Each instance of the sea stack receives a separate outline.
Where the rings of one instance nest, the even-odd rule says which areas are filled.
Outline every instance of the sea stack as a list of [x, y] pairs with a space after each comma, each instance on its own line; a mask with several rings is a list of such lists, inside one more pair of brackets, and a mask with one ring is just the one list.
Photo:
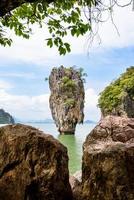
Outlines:
[[13, 117], [8, 113], [3, 110], [5, 109], [0, 109], [0, 124], [14, 124], [15, 123]]
[[84, 107], [84, 97], [85, 95], [84, 90], [84, 86], [81, 71], [73, 68], [74, 67], [66, 68], [62, 66], [61, 67], [52, 69], [49, 79], [49, 84], [51, 92], [50, 98], [49, 100], [52, 116], [61, 135], [62, 134], [74, 134], [77, 123], [83, 123], [84, 115], [83, 111]]

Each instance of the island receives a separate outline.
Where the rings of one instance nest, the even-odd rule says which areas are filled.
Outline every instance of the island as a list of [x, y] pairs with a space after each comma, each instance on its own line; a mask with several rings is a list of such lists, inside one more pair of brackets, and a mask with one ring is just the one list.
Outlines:
[[84, 111], [83, 113], [84, 107], [84, 100], [85, 94], [83, 81], [82, 70], [76, 69], [72, 67], [68, 68], [62, 66], [58, 68], [53, 68], [49, 77], [49, 84], [51, 93], [49, 101], [50, 105], [50, 107], [53, 119], [55, 122], [57, 127], [60, 134], [74, 134], [77, 123], [83, 123], [84, 117]]
[[9, 113], [5, 112], [5, 110], [4, 109], [0, 109], [0, 124], [14, 124], [15, 123], [14, 119]]

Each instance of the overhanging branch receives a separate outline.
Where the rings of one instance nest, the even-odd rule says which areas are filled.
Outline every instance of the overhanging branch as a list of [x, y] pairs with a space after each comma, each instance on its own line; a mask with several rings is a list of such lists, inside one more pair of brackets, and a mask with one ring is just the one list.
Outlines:
[[[32, 3], [38, 1], [36, 0], [0, 0], [0, 17], [2, 17], [8, 13], [9, 12], [25, 3]], [[55, 1], [53, 0], [44, 0], [44, 2], [49, 3], [51, 3]]]

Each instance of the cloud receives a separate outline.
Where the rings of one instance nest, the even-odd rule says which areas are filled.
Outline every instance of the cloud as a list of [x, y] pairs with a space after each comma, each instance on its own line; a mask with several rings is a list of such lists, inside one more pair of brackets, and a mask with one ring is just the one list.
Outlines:
[[5, 72], [0, 73], [0, 77], [7, 77], [20, 78], [25, 78], [30, 79], [28, 78], [32, 79], [36, 78], [35, 74], [33, 73], [29, 73], [19, 72], [21, 73], [13, 72], [9, 72], [5, 71]]
[[0, 80], [0, 90], [4, 90], [11, 89], [13, 87], [9, 82], [2, 80]]
[[[7, 92], [3, 89], [0, 89], [0, 106], [8, 112], [9, 112], [15, 117], [19, 119], [28, 120], [32, 119], [33, 120], [38, 120], [42, 119], [51, 118], [51, 113], [49, 107], [49, 94], [43, 94], [38, 96], [18, 95], [13, 95]], [[85, 101], [85, 119], [89, 119], [97, 121], [99, 118], [99, 111], [96, 107], [98, 98], [94, 90], [90, 88], [86, 90]]]
[[1, 108], [2, 108], [9, 112], [15, 117], [21, 119], [43, 119], [48, 118], [48, 114], [50, 117], [50, 113], [48, 100], [49, 98], [49, 94], [46, 94], [37, 96], [19, 95], [14, 95], [10, 94], [4, 90], [0, 90], [0, 104]]
[[98, 96], [95, 91], [94, 89], [90, 88], [86, 90], [85, 93], [85, 119], [88, 119], [98, 121], [100, 118], [100, 111], [98, 107], [97, 108], [98, 100]]
[[[102, 25], [99, 30], [100, 36], [102, 40], [101, 46], [105, 48], [122, 48], [134, 45], [134, 22], [133, 24], [134, 18], [134, 13], [132, 10], [131, 6], [123, 8], [119, 7], [115, 7], [113, 13], [113, 19], [114, 23], [112, 24], [111, 20], [105, 23], [102, 23]], [[116, 29], [114, 26], [114, 24], [115, 24], [117, 28], [119, 33], [119, 36]]]

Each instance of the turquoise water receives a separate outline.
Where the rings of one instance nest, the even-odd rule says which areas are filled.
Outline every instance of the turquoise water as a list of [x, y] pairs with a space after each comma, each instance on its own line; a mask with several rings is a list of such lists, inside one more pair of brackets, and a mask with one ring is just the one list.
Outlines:
[[91, 124], [77, 125], [76, 131], [75, 135], [59, 135], [59, 133], [57, 131], [55, 124], [37, 123], [28, 123], [28, 124], [37, 128], [44, 131], [44, 133], [50, 134], [52, 135], [59, 140], [62, 144], [66, 146], [68, 150], [69, 160], [69, 168], [70, 174], [72, 174], [81, 169], [81, 165], [82, 151], [82, 145], [85, 140], [86, 136], [88, 135], [95, 125], [96, 124]]

